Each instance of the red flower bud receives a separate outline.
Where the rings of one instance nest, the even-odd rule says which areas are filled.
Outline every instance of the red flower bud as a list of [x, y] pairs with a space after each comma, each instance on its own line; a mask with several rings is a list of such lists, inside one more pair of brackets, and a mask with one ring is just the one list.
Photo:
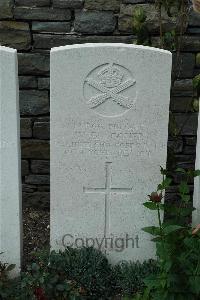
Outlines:
[[149, 194], [149, 197], [150, 201], [157, 203], [160, 203], [162, 200], [162, 193], [158, 194], [157, 192], [152, 192], [150, 196]]

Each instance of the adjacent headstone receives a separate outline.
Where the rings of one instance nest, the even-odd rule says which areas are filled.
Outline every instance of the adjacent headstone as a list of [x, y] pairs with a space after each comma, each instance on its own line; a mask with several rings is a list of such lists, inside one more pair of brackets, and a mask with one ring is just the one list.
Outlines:
[[[194, 226], [200, 224], [200, 177], [196, 177], [194, 181], [194, 188], [193, 201], [193, 205], [196, 209], [193, 213], [193, 222]], [[196, 161], [195, 168], [196, 170], [200, 170], [200, 115], [199, 113], [198, 127], [197, 138], [196, 155]]]
[[57, 250], [69, 247], [94, 246], [107, 254], [111, 262], [115, 263], [124, 260], [145, 260], [154, 256], [155, 250], [149, 236], [141, 231], [142, 227], [149, 226], [155, 222], [154, 217], [141, 204], [147, 200], [147, 195], [154, 191], [161, 179], [160, 172], [160, 166], [165, 167], [167, 150], [168, 124], [171, 74], [171, 52], [148, 47], [120, 44], [85, 44], [54, 48], [51, 53], [51, 247]]
[[1, 143], [0, 152], [0, 253], [0, 261], [7, 263], [17, 265], [12, 275], [17, 275], [20, 269], [21, 253], [21, 200], [20, 151], [19, 126], [19, 114], [17, 68], [17, 55], [16, 50], [3, 47], [0, 47], [0, 103], [1, 107], [0, 112], [0, 139]]

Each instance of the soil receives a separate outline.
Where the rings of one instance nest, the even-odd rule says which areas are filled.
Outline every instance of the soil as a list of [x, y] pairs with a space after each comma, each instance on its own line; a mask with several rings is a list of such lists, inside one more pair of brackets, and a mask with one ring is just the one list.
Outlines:
[[23, 211], [23, 265], [24, 267], [31, 263], [32, 259], [32, 253], [45, 248], [49, 248], [50, 240], [50, 215], [49, 211], [45, 210], [44, 211], [33, 209], [35, 208], [24, 208]]

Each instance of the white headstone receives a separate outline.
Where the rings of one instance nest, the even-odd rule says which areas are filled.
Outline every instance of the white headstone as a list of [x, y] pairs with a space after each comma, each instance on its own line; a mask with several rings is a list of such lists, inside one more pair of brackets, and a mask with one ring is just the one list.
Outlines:
[[150, 239], [149, 235], [142, 232], [141, 228], [153, 224], [153, 216], [141, 204], [147, 200], [147, 195], [155, 190], [161, 179], [160, 172], [160, 166], [165, 167], [166, 162], [171, 72], [171, 54], [167, 51], [148, 47], [120, 44], [85, 44], [54, 48], [51, 53], [51, 246], [55, 249], [63, 249], [67, 246], [94, 246], [106, 252], [112, 262], [117, 262], [121, 260], [142, 260], [150, 258], [154, 255], [154, 246]]
[[0, 138], [1, 142], [0, 153], [0, 250], [3, 254], [0, 255], [0, 261], [11, 264], [15, 264], [16, 268], [13, 273], [13, 275], [17, 275], [20, 269], [21, 257], [21, 188], [20, 159], [19, 116], [18, 86], [17, 73], [17, 54], [16, 50], [3, 47], [0, 47], [0, 103], [1, 107], [0, 112]]
[[[200, 177], [196, 177], [194, 181], [194, 188], [193, 201], [193, 205], [196, 209], [193, 214], [193, 222], [194, 226], [200, 224]], [[195, 168], [196, 170], [200, 170], [200, 115], [199, 113], [198, 126], [197, 138], [196, 155], [196, 161]]]

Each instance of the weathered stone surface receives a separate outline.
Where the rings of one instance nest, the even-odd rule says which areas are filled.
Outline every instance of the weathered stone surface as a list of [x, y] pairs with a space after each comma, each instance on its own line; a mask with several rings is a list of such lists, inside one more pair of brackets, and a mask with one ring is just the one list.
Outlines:
[[32, 207], [36, 207], [41, 209], [45, 208], [49, 208], [50, 200], [50, 193], [48, 192], [42, 192], [38, 191], [38, 192], [29, 193], [27, 192], [23, 192], [23, 196], [24, 206]]
[[21, 115], [39, 115], [49, 113], [49, 100], [48, 93], [47, 91], [29, 90], [21, 90], [20, 93], [20, 109]]
[[37, 75], [47, 75], [49, 74], [50, 64], [49, 59], [49, 55], [45, 53], [20, 53], [18, 54], [19, 70], [19, 74], [22, 75], [28, 75], [32, 74]]
[[16, 7], [14, 10], [14, 18], [16, 19], [25, 20], [23, 19], [30, 20], [41, 20], [48, 21], [69, 21], [71, 18], [71, 11], [68, 9], [62, 9], [42, 8], [34, 8], [20, 7]]
[[38, 89], [43, 90], [49, 90], [50, 88], [50, 78], [38, 78]]
[[31, 163], [31, 172], [35, 174], [49, 174], [50, 172], [50, 162], [45, 160], [32, 160]]
[[32, 120], [29, 118], [21, 118], [20, 123], [21, 127], [20, 125], [20, 129], [21, 137], [23, 138], [27, 138], [32, 137]]
[[42, 159], [49, 159], [50, 155], [50, 151], [49, 142], [47, 141], [36, 140], [28, 139], [29, 140], [23, 139], [21, 142], [22, 154], [22, 158]]
[[185, 135], [189, 136], [192, 135], [196, 135], [198, 123], [198, 114], [196, 113], [183, 113], [185, 114], [178, 113], [174, 113], [173, 115], [178, 126], [178, 132], [181, 128], [180, 135]]
[[31, 37], [30, 33], [29, 24], [27, 23], [12, 21], [0, 21], [0, 44], [18, 49], [19, 50], [26, 50], [30, 49], [31, 45]]
[[189, 26], [191, 26], [196, 27], [194, 26], [200, 27], [200, 14], [196, 12], [192, 9], [191, 8], [189, 15]]
[[169, 139], [168, 144], [168, 148], [174, 151], [172, 152], [176, 154], [178, 153], [181, 153], [183, 150], [183, 140], [180, 136], [180, 138], [174, 139]]
[[[193, 78], [194, 74], [195, 59], [195, 55], [191, 53], [184, 53], [182, 54], [181, 54], [179, 59], [178, 60], [178, 64], [176, 58], [177, 60], [175, 53], [173, 56], [173, 63], [174, 61], [173, 68], [173, 72], [176, 72], [176, 77], [181, 78]], [[176, 71], [175, 69], [176, 66]]]
[[22, 186], [22, 191], [25, 192], [32, 193], [38, 190], [38, 187], [34, 185], [31, 185], [23, 183]]
[[83, 6], [84, 0], [53, 0], [53, 6], [57, 8], [75, 8], [73, 9], [81, 8]]
[[194, 34], [199, 35], [200, 33], [200, 27], [190, 27], [187, 29], [187, 33], [190, 34]]
[[56, 32], [60, 33], [70, 32], [71, 28], [71, 26], [70, 22], [35, 22], [35, 20], [32, 24], [32, 31], [35, 32]]
[[12, 272], [12, 276], [19, 276], [21, 265], [21, 229], [22, 221], [20, 217], [21, 215], [21, 189], [20, 158], [20, 141], [19, 118], [18, 82], [17, 75], [17, 55], [16, 50], [4, 47], [0, 47], [0, 123], [0, 181], [0, 247], [1, 257], [0, 259], [2, 263], [15, 264], [15, 268]]
[[28, 175], [29, 173], [29, 162], [26, 160], [22, 160], [21, 163], [21, 175], [24, 176]]
[[184, 51], [189, 52], [200, 52], [200, 39], [195, 36], [183, 36], [182, 41], [183, 41], [181, 45], [181, 49], [184, 53]]
[[35, 185], [49, 185], [50, 183], [50, 176], [48, 175], [31, 175], [33, 174], [26, 176], [25, 179], [25, 183]]
[[142, 233], [141, 227], [155, 223], [154, 217], [143, 208], [142, 203], [145, 198], [155, 187], [160, 180], [159, 165], [165, 165], [167, 152], [168, 121], [169, 109], [171, 74], [171, 52], [133, 45], [95, 44], [81, 46], [77, 45], [53, 49], [51, 53], [51, 176], [52, 180], [51, 191], [51, 246], [56, 249], [63, 248], [63, 236], [69, 232], [75, 237], [82, 238], [92, 237], [100, 240], [111, 237], [118, 238], [123, 238], [127, 235], [132, 236], [138, 235], [140, 242], [139, 249], [128, 246], [119, 253], [116, 246], [110, 248], [103, 245], [100, 249], [105, 252], [113, 263], [123, 260], [144, 260], [154, 256], [155, 251], [148, 236]]
[[200, 51], [198, 54], [197, 52], [196, 59], [196, 65], [199, 69], [200, 67]]
[[50, 185], [40, 185], [42, 186], [38, 186], [38, 191], [46, 192], [50, 192]]
[[35, 7], [50, 6], [50, 2], [52, 1], [49, 0], [15, 0], [15, 4], [19, 6], [31, 7]]
[[175, 96], [180, 96], [178, 97], [182, 96], [184, 97], [185, 96], [193, 96], [193, 86], [192, 79], [183, 79], [181, 80], [176, 80], [174, 84], [173, 90], [172, 91], [172, 95]]
[[33, 137], [39, 139], [49, 139], [50, 137], [50, 123], [48, 122], [35, 122], [33, 128]]
[[[133, 15], [135, 10], [139, 7], [143, 9], [147, 17], [146, 22], [148, 29], [151, 33], [158, 33], [159, 31], [158, 13], [155, 9], [155, 6], [152, 4], [141, 4], [139, 5], [121, 5], [118, 26], [120, 31], [123, 32], [129, 33], [133, 33], [134, 28], [133, 27]], [[170, 18], [165, 11], [164, 13], [163, 11], [163, 30], [165, 31], [169, 31], [174, 28], [175, 22], [177, 21], [173, 18]]]
[[0, 3], [0, 19], [5, 19], [14, 17], [13, 16], [13, 10], [14, 4], [14, 0], [1, 0]]
[[32, 76], [19, 76], [19, 85], [20, 89], [28, 89], [32, 88], [33, 89], [37, 89], [38, 86], [36, 77]]
[[80, 11], [82, 12], [77, 12], [75, 16], [75, 22], [74, 27], [76, 32], [80, 33], [89, 34], [100, 34], [111, 33], [115, 30], [116, 24], [116, 19], [113, 13], [111, 12], [102, 12], [84, 11]]
[[171, 111], [176, 112], [183, 112], [183, 113], [192, 111], [192, 109], [193, 97], [173, 97], [171, 100], [171, 106], [170, 104]]
[[134, 40], [134, 36], [130, 35], [126, 36], [99, 36], [95, 35], [87, 36], [65, 35], [35, 34], [33, 36], [34, 44], [34, 48], [39, 49], [51, 49], [52, 47], [56, 47], [75, 44], [92, 43], [119, 43], [132, 44]]
[[[140, 4], [145, 3], [148, 1], [146, 0], [122, 0], [122, 3], [127, 4]], [[149, 0], [148, 2], [150, 2]]]
[[110, 1], [104, 0], [85, 0], [85, 2], [84, 6], [86, 9], [93, 10], [103, 10], [118, 11], [120, 7], [120, 0], [108, 0]]
[[190, 155], [176, 155], [176, 159], [177, 167], [179, 168], [190, 169], [194, 169], [194, 167], [195, 161], [194, 156]]
[[189, 137], [188, 136], [184, 137], [184, 139], [185, 145], [194, 146], [196, 145], [197, 141], [197, 137], [195, 136]]
[[196, 153], [196, 146], [184, 146], [183, 153], [183, 154], [187, 154], [185, 155], [190, 154], [191, 154], [195, 155]]

